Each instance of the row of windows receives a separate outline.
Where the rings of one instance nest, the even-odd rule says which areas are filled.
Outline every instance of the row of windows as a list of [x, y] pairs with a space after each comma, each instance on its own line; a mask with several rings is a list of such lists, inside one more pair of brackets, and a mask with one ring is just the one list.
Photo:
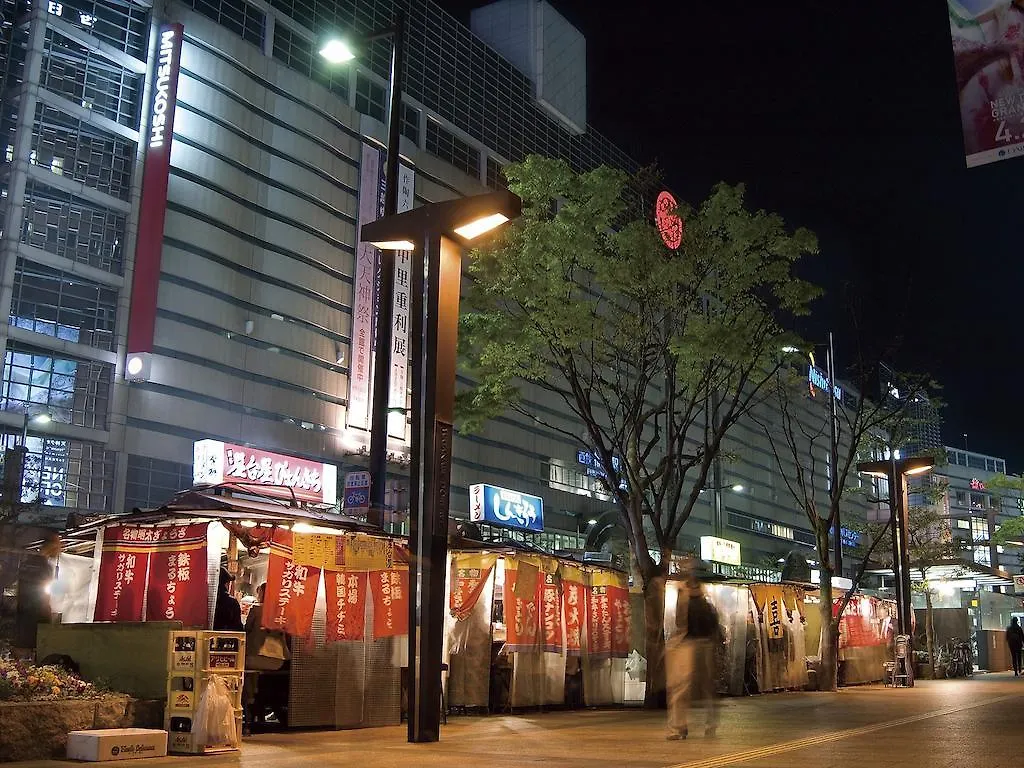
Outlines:
[[[30, 434], [27, 440], [27, 454], [25, 462], [22, 501], [27, 503], [38, 502], [45, 506], [77, 508], [89, 512], [112, 512], [115, 454], [99, 445], [52, 436]], [[0, 437], [2, 448], [14, 448], [20, 441], [20, 435], [5, 434]], [[0, 451], [0, 467], [4, 452]]]
[[480, 151], [441, 126], [433, 120], [427, 120], [425, 147], [426, 151], [452, 165], [472, 177], [480, 179]]
[[973, 469], [1005, 474], [1006, 470], [1005, 460], [953, 449], [947, 449], [947, 459], [950, 465], [964, 466]]
[[191, 7], [254, 45], [261, 46], [263, 42], [265, 27], [265, 15], [260, 11], [242, 0], [186, 0]]
[[[118, 50], [140, 59], [145, 59], [148, 40], [149, 8], [142, 5], [122, 0], [39, 0], [46, 3], [49, 14], [85, 31]], [[27, 13], [31, 8], [32, 0], [26, 0], [20, 7], [20, 12]]]

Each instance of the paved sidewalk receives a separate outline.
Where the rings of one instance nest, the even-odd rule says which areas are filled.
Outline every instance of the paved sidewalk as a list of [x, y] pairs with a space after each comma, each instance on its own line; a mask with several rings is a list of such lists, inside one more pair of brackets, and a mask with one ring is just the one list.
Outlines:
[[[196, 758], [180, 757], [147, 760], [131, 765], [218, 768], [298, 768], [302, 766], [354, 766], [380, 768], [428, 766], [497, 768], [548, 765], [570, 768], [712, 768], [748, 764], [762, 768], [903, 767], [958, 768], [977, 765], [987, 768], [1019, 768], [1024, 752], [1024, 680], [1002, 674], [961, 681], [922, 681], [913, 689], [885, 689], [877, 686], [846, 689], [836, 694], [792, 693], [724, 700], [718, 737], [705, 738], [699, 712], [695, 714], [690, 730], [696, 734], [686, 741], [665, 741], [664, 713], [629, 710], [542, 713], [521, 716], [453, 717], [443, 729], [440, 744], [408, 745], [404, 726], [362, 730], [268, 734], [246, 739], [240, 754]], [[36, 768], [69, 765], [59, 761], [8, 764]]]

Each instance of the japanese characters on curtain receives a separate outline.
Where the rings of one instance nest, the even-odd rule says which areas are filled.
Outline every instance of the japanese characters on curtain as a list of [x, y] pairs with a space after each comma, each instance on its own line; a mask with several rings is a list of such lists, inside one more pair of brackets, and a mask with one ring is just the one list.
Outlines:
[[566, 654], [578, 656], [582, 654], [582, 636], [586, 618], [586, 588], [583, 582], [584, 574], [579, 569], [568, 567], [562, 569], [562, 606], [565, 618], [566, 638]]
[[325, 578], [327, 617], [325, 636], [328, 642], [348, 640], [362, 640], [364, 636], [365, 612], [368, 574], [364, 571], [325, 571]]
[[631, 624], [632, 618], [629, 594], [628, 588], [622, 585], [608, 585], [607, 590], [611, 614], [612, 632], [610, 656], [614, 658], [628, 658], [631, 648]]
[[99, 571], [97, 597], [94, 615], [94, 621], [142, 621], [146, 578], [152, 545], [157, 529], [134, 526], [109, 526], [104, 531]]
[[186, 628], [206, 626], [208, 621], [207, 546], [207, 523], [159, 528], [160, 538], [154, 543], [150, 561], [147, 593], [146, 620], [152, 621], [169, 620], [180, 620]]
[[562, 632], [561, 609], [560, 580], [557, 573], [544, 573], [541, 588], [541, 615], [543, 630], [543, 650], [550, 652], [562, 652]]
[[392, 568], [390, 569], [370, 572], [369, 577], [374, 609], [373, 624], [374, 639], [408, 634], [409, 606], [408, 602], [409, 590], [409, 568]]
[[[504, 617], [506, 628], [506, 651], [513, 652], [536, 651], [540, 645], [540, 628], [539, 591], [535, 585], [528, 597], [520, 595], [521, 587], [517, 588], [517, 582], [520, 578], [519, 571], [523, 563], [511, 558], [505, 558], [505, 565], [503, 597]], [[524, 581], [536, 576], [537, 567], [524, 569], [525, 574]]]
[[266, 602], [262, 619], [264, 629], [283, 631], [291, 636], [306, 637], [310, 634], [321, 569], [314, 566], [296, 564], [292, 549], [292, 535], [291, 531], [277, 530], [270, 543], [270, 555], [267, 575]]
[[462, 621], [468, 617], [477, 603], [484, 590], [497, 559], [497, 554], [453, 553], [451, 562], [449, 609], [455, 619]]
[[586, 587], [587, 603], [587, 651], [589, 656], [597, 659], [628, 656], [631, 636], [631, 616], [627, 582], [622, 575], [610, 572], [596, 571], [590, 574], [590, 586]]

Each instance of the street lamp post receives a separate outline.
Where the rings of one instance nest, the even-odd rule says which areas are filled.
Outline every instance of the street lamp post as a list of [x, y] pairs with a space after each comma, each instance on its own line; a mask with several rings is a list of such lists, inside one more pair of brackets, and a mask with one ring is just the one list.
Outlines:
[[[369, 456], [370, 488], [368, 522], [382, 527], [387, 485], [387, 454], [390, 383], [390, 361], [393, 315], [395, 256], [393, 250], [380, 249], [378, 257], [376, 319], [373, 359], [371, 421]], [[392, 53], [389, 83], [389, 108], [386, 156], [384, 218], [397, 214], [400, 137], [401, 82], [404, 69], [405, 12], [397, 8], [391, 26], [359, 39], [361, 46], [385, 37], [392, 39]], [[355, 59], [354, 47], [341, 39], [332, 39], [319, 51], [323, 57], [334, 64]]]
[[408, 741], [430, 742], [439, 740], [440, 721], [441, 663], [452, 441], [453, 437], [455, 384], [462, 245], [519, 215], [521, 202], [507, 191], [426, 205], [363, 225], [359, 239], [386, 250], [413, 250], [410, 328], [412, 380], [412, 419], [410, 482], [410, 587], [408, 705]]
[[912, 627], [912, 611], [910, 570], [908, 542], [907, 503], [907, 476], [922, 474], [931, 470], [935, 463], [933, 457], [925, 456], [897, 459], [894, 451], [889, 459], [858, 463], [857, 470], [862, 473], [887, 479], [889, 486], [889, 502], [892, 513], [893, 569], [897, 604], [898, 634], [909, 635]]
[[11, 506], [12, 513], [16, 509], [16, 505], [21, 502], [24, 490], [24, 479], [25, 465], [27, 458], [27, 443], [29, 424], [47, 425], [52, 419], [50, 415], [45, 412], [32, 415], [27, 411], [23, 415], [22, 426], [19, 443], [16, 447], [5, 452], [5, 466], [3, 483], [6, 500]]

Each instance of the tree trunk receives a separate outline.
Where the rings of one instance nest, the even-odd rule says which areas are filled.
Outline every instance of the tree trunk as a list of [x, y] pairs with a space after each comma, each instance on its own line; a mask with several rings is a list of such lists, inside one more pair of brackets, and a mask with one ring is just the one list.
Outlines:
[[645, 699], [644, 707], [649, 709], [664, 708], [666, 704], [665, 649], [664, 619], [665, 609], [665, 577], [660, 573], [644, 579], [645, 653], [647, 662]]
[[818, 685], [818, 691], [836, 691], [838, 686], [838, 664], [839, 622], [838, 617], [833, 618], [831, 575], [822, 570], [820, 580], [820, 602], [819, 607], [821, 627], [821, 637], [820, 642], [821, 664]]
[[926, 645], [931, 671], [931, 679], [935, 679], [936, 675], [934, 643], [934, 632], [933, 611], [932, 598], [930, 589], [925, 588], [926, 614]]

